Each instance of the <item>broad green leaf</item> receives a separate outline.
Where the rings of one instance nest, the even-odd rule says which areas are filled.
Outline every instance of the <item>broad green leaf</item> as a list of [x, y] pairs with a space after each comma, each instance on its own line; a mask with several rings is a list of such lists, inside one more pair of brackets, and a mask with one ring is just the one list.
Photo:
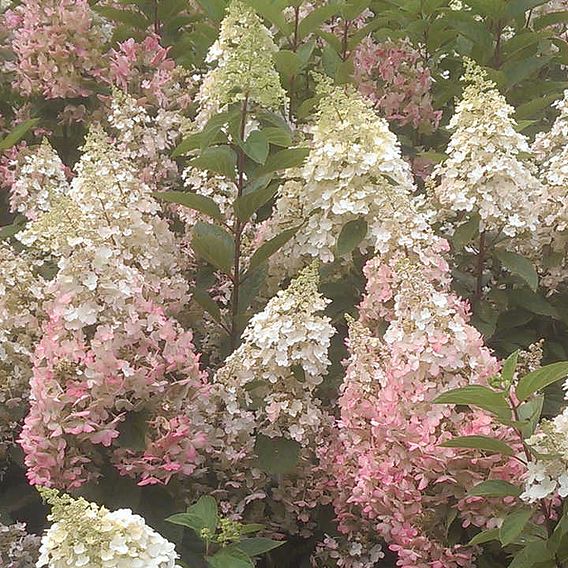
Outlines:
[[480, 220], [478, 215], [474, 215], [467, 221], [459, 226], [454, 233], [451, 240], [453, 245], [456, 250], [460, 250], [475, 237], [479, 234], [479, 222]]
[[299, 459], [300, 445], [295, 441], [284, 438], [272, 438], [259, 434], [256, 439], [255, 448], [255, 452], [257, 456], [257, 463], [259, 468], [268, 473], [277, 474], [281, 474], [288, 473], [294, 470]]
[[479, 533], [469, 541], [468, 546], [480, 545], [491, 541], [499, 539], [499, 529], [488, 529], [490, 530], [485, 530]]
[[237, 162], [237, 158], [235, 152], [228, 146], [217, 146], [213, 147], [205, 148], [198, 157], [188, 161], [187, 165], [220, 174], [231, 179], [235, 177], [235, 170]]
[[[267, 183], [269, 184], [249, 193], [245, 193], [240, 197], [235, 200], [234, 205], [235, 212], [238, 218], [242, 221], [248, 220], [257, 210], [268, 202], [274, 196], [278, 189], [278, 183]], [[268, 182], [270, 182], [270, 178], [268, 178]]]
[[175, 514], [165, 519], [167, 522], [192, 529], [199, 535], [202, 529], [204, 528], [203, 521], [199, 516], [193, 514], [187, 513], [181, 513]]
[[172, 191], [168, 192], [156, 192], [152, 194], [156, 199], [170, 203], [178, 204], [187, 207], [205, 214], [215, 219], [220, 220], [223, 218], [217, 203], [212, 199], [208, 197], [193, 193], [176, 191]]
[[248, 555], [235, 547], [225, 548], [227, 549], [222, 548], [213, 556], [207, 558], [207, 563], [210, 568], [254, 568], [254, 564]]
[[309, 148], [288, 148], [271, 155], [263, 166], [257, 170], [256, 175], [262, 175], [276, 171], [299, 166], [303, 163], [309, 153]]
[[264, 525], [255, 523], [250, 523], [252, 524], [245, 524], [240, 526], [240, 534], [242, 535], [251, 534], [259, 531], [264, 529], [265, 527]]
[[558, 313], [555, 307], [548, 302], [544, 297], [526, 288], [521, 289], [515, 289], [508, 293], [508, 296], [512, 304], [523, 308], [532, 313], [545, 316], [550, 316], [554, 318], [558, 318]]
[[146, 435], [148, 428], [149, 413], [145, 411], [132, 411], [127, 413], [125, 420], [121, 422], [118, 428], [119, 434], [117, 441], [118, 446], [136, 451], [141, 451], [145, 449], [147, 445]]
[[542, 413], [545, 395], [540, 395], [532, 398], [528, 401], [520, 405], [517, 409], [517, 414], [521, 424], [519, 428], [524, 438], [526, 439], [533, 435], [539, 422]]
[[546, 366], [529, 373], [520, 379], [516, 389], [516, 394], [519, 400], [524, 401], [534, 393], [553, 383], [565, 378], [568, 376], [568, 362], [558, 362]]
[[534, 291], [536, 291], [538, 284], [538, 275], [532, 262], [521, 255], [501, 249], [496, 249], [495, 255], [505, 267], [513, 273], [521, 277], [529, 286]]
[[298, 34], [299, 39], [302, 39], [315, 31], [320, 27], [320, 25], [330, 18], [338, 13], [340, 9], [340, 5], [331, 3], [320, 7], [312, 11], [299, 23]]
[[268, 538], [258, 537], [243, 539], [236, 546], [236, 547], [251, 557], [258, 556], [281, 546], [286, 543], [283, 541], [276, 541]]
[[290, 25], [284, 17], [283, 10], [287, 4], [287, 0], [246, 0], [247, 3], [253, 7], [258, 14], [273, 24], [285, 35], [289, 35], [290, 31]]
[[339, 235], [336, 246], [336, 252], [339, 257], [350, 254], [354, 250], [355, 250], [367, 234], [368, 227], [367, 222], [363, 219], [357, 219], [346, 223], [342, 228]]
[[441, 444], [442, 447], [458, 448], [479, 449], [491, 453], [498, 453], [509, 456], [513, 455], [514, 453], [513, 449], [507, 444], [499, 439], [483, 436], [472, 435], [472, 436], [455, 437]]
[[501, 375], [504, 381], [509, 385], [513, 379], [515, 370], [516, 370], [519, 352], [519, 350], [516, 350], [506, 359], [502, 366]]
[[469, 386], [451, 390], [440, 395], [433, 402], [439, 404], [452, 404], [476, 406], [495, 414], [505, 420], [510, 419], [511, 415], [511, 411], [508, 403], [503, 394], [488, 388], [481, 385], [467, 385]]
[[503, 67], [507, 82], [507, 87], [510, 88], [534, 74], [551, 61], [554, 56], [542, 55], [530, 57], [518, 61], [510, 62]]
[[528, 522], [535, 512], [530, 509], [523, 509], [511, 513], [505, 518], [499, 530], [499, 538], [503, 546], [506, 546], [516, 541], [523, 531]]
[[480, 483], [471, 489], [468, 493], [469, 496], [498, 497], [503, 497], [510, 496], [517, 497], [522, 493], [522, 489], [508, 482], [501, 480], [489, 480]]
[[240, 113], [237, 109], [229, 112], [224, 112], [214, 115], [206, 124], [200, 132], [194, 133], [185, 138], [172, 152], [172, 157], [178, 157], [185, 154], [190, 151], [200, 148], [203, 150], [223, 137], [226, 138], [221, 132], [223, 127], [232, 119]]
[[549, 0], [508, 0], [506, 8], [506, 15], [510, 18], [514, 18], [521, 15], [530, 10], [547, 3]]
[[27, 120], [19, 124], [5, 137], [0, 140], [0, 151], [6, 150], [10, 148], [20, 141], [39, 121], [39, 118], [35, 118], [33, 119]]
[[269, 153], [269, 142], [263, 131], [255, 130], [248, 137], [246, 141], [242, 144], [242, 148], [246, 155], [259, 164], [263, 164], [265, 163]]
[[553, 558], [553, 554], [548, 549], [546, 541], [535, 541], [537, 542], [532, 542], [518, 552], [513, 559], [508, 568], [535, 568], [535, 565]]
[[267, 273], [267, 269], [266, 265], [262, 265], [251, 271], [247, 272], [246, 278], [241, 280], [238, 309], [240, 314], [241, 313], [245, 312], [256, 298], [258, 298], [259, 293], [266, 279]]
[[193, 228], [191, 244], [194, 250], [205, 260], [228, 275], [232, 272], [234, 259], [234, 242], [232, 236], [219, 226], [207, 223], [197, 222]]
[[223, 19], [226, 7], [228, 4], [228, 0], [197, 0], [198, 4], [202, 7], [211, 19], [217, 22], [219, 22]]
[[192, 298], [208, 313], [213, 317], [215, 321], [220, 322], [222, 321], [221, 313], [219, 307], [216, 303], [211, 297], [205, 290], [196, 287], [193, 291]]
[[117, 22], [122, 23], [137, 29], [142, 30], [146, 29], [151, 24], [142, 13], [105, 6], [95, 6], [94, 10], [101, 15], [110, 20]]
[[266, 261], [289, 241], [295, 235], [299, 228], [299, 226], [285, 230], [262, 245], [257, 249], [251, 258], [247, 274]]
[[24, 227], [24, 225], [20, 223], [15, 223], [0, 227], [0, 239], [6, 239], [14, 236], [21, 231]]
[[292, 139], [291, 135], [289, 131], [278, 127], [268, 127], [263, 130], [267, 140], [271, 144], [282, 147], [288, 147], [292, 143]]
[[303, 66], [303, 62], [295, 52], [286, 49], [278, 51], [274, 56], [275, 65], [280, 74], [284, 77], [285, 80], [289, 80], [294, 76], [298, 75], [301, 71]]
[[568, 10], [561, 10], [563, 11], [558, 11], [546, 13], [536, 19], [533, 24], [535, 29], [541, 29], [545, 27], [552, 26], [560, 23], [564, 23], [564, 24], [568, 22]]
[[199, 498], [197, 502], [192, 505], [187, 509], [186, 513], [201, 519], [204, 528], [208, 529], [212, 534], [216, 531], [219, 520], [217, 503], [213, 497], [205, 495]]

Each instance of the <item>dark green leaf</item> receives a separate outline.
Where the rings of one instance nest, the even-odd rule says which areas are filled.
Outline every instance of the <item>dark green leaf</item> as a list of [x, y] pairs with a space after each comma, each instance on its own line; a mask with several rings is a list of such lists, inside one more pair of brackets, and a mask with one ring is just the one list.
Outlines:
[[95, 6], [96, 12], [108, 19], [117, 22], [122, 23], [137, 29], [142, 30], [146, 29], [151, 24], [142, 13], [105, 6]]
[[365, 237], [367, 234], [368, 227], [367, 222], [363, 219], [358, 219], [346, 223], [342, 228], [337, 241], [336, 248], [336, 252], [339, 257], [347, 255], [357, 248], [357, 247]]
[[256, 162], [261, 164], [265, 163], [269, 153], [269, 142], [263, 131], [254, 130], [248, 137], [246, 141], [242, 144], [242, 148], [246, 155]]
[[498, 439], [485, 436], [478, 436], [474, 435], [470, 436], [455, 437], [448, 441], [441, 444], [444, 447], [460, 448], [479, 449], [491, 453], [498, 453], [509, 456], [513, 455], [514, 453], [513, 449], [506, 443]]
[[547, 561], [552, 558], [552, 555], [548, 549], [546, 541], [535, 541], [537, 542], [532, 542], [519, 551], [515, 556], [509, 566], [509, 568], [534, 568], [538, 563]]
[[299, 166], [303, 163], [309, 153], [309, 148], [287, 148], [276, 153], [270, 156], [263, 167], [259, 168], [256, 173], [258, 175], [262, 175], [276, 171]]
[[522, 493], [522, 489], [508, 482], [501, 480], [489, 480], [480, 483], [471, 489], [468, 493], [469, 496], [500, 497], [512, 496], [517, 497]]
[[300, 227], [293, 227], [293, 228], [285, 230], [262, 245], [256, 250], [251, 259], [249, 266], [248, 273], [266, 261], [289, 241], [295, 235], [299, 228]]
[[39, 118], [35, 118], [33, 119], [27, 120], [19, 124], [5, 137], [0, 140], [0, 151], [6, 150], [10, 148], [20, 141], [39, 121]]
[[217, 22], [219, 22], [223, 19], [228, 0], [197, 0], [198, 4], [203, 8], [210, 18]]
[[[245, 193], [240, 197], [235, 200], [234, 205], [235, 212], [238, 218], [242, 221], [248, 220], [257, 210], [268, 202], [275, 194], [278, 189], [278, 183], [268, 183], [269, 184], [249, 193]], [[271, 180], [267, 178], [268, 182]]]
[[240, 534], [242, 535], [251, 534], [259, 531], [264, 529], [265, 527], [264, 525], [255, 523], [251, 523], [251, 524], [240, 525]]
[[232, 236], [223, 229], [216, 225], [199, 222], [194, 225], [191, 243], [194, 250], [205, 260], [225, 273], [230, 274], [233, 268], [234, 254], [234, 242]]
[[503, 364], [501, 372], [502, 377], [506, 383], [510, 384], [513, 379], [514, 373], [516, 369], [518, 359], [519, 351], [517, 350], [508, 357]]
[[236, 546], [241, 550], [251, 557], [258, 556], [283, 545], [285, 541], [276, 541], [268, 538], [256, 537], [241, 540]]
[[281, 474], [288, 473], [294, 470], [299, 459], [300, 445], [295, 441], [284, 438], [272, 438], [262, 435], [257, 435], [255, 446], [255, 452], [258, 458], [257, 462], [260, 469], [268, 473], [277, 474]]
[[172, 191], [170, 192], [159, 192], [153, 193], [153, 196], [158, 199], [170, 203], [175, 203], [192, 209], [198, 211], [218, 220], [222, 220], [222, 215], [216, 202], [212, 199], [208, 197], [193, 193], [176, 191]]
[[499, 538], [503, 546], [506, 546], [516, 541], [523, 531], [528, 522], [535, 512], [530, 509], [523, 509], [521, 510], [512, 512], [505, 518], [499, 530]]
[[217, 146], [213, 147], [205, 148], [198, 157], [188, 161], [188, 165], [193, 167], [218, 173], [231, 179], [235, 177], [235, 171], [237, 160], [235, 152], [228, 146]]
[[254, 564], [248, 555], [235, 547], [219, 550], [214, 556], [207, 558], [207, 563], [210, 568], [254, 568]]
[[525, 439], [529, 438], [535, 431], [540, 419], [542, 413], [545, 396], [543, 395], [539, 395], [520, 405], [517, 409], [518, 418], [521, 423], [519, 427], [522, 434]]
[[489, 529], [479, 533], [469, 541], [468, 546], [480, 545], [491, 541], [499, 539], [499, 529]]
[[524, 401], [534, 393], [544, 388], [549, 385], [567, 377], [568, 375], [568, 362], [558, 362], [546, 366], [529, 373], [520, 379], [516, 389], [516, 394], [519, 400]]
[[298, 34], [299, 39], [303, 39], [303, 38], [317, 30], [321, 24], [339, 12], [340, 5], [331, 3], [320, 7], [312, 11], [299, 23]]
[[452, 243], [455, 249], [459, 251], [468, 243], [474, 239], [479, 233], [479, 216], [474, 215], [467, 221], [459, 226], [455, 231], [452, 237]]
[[186, 513], [201, 519], [204, 528], [208, 529], [212, 534], [216, 531], [219, 520], [217, 503], [213, 497], [205, 495], [199, 498], [197, 502], [192, 505], [188, 508]]
[[189, 513], [179, 513], [171, 516], [165, 519], [167, 522], [192, 529], [199, 535], [202, 529], [204, 528], [203, 521], [200, 517]]
[[535, 314], [558, 318], [557, 310], [542, 296], [526, 288], [521, 289], [516, 289], [509, 292], [509, 298], [511, 303], [528, 311]]
[[136, 451], [141, 451], [145, 449], [147, 445], [146, 440], [146, 435], [148, 428], [148, 424], [149, 416], [148, 412], [142, 411], [136, 412], [132, 411], [127, 413], [126, 418], [118, 427], [119, 435], [117, 442], [120, 447]]
[[254, 8], [257, 13], [277, 27], [284, 35], [288, 35], [290, 32], [290, 25], [284, 17], [283, 10], [287, 4], [286, 0], [246, 0], [246, 2]]
[[292, 142], [292, 138], [288, 130], [283, 129], [278, 127], [267, 127], [263, 131], [269, 143], [278, 146], [284, 147], [288, 147]]
[[275, 64], [277, 69], [284, 79], [289, 80], [300, 73], [303, 67], [303, 62], [295, 52], [283, 49], [276, 53], [274, 57]]
[[532, 262], [521, 255], [501, 249], [496, 249], [495, 255], [505, 267], [513, 273], [519, 275], [529, 286], [534, 291], [536, 291], [538, 284], [538, 275]]
[[193, 291], [192, 297], [203, 309], [213, 317], [215, 321], [220, 322], [222, 321], [221, 313], [219, 307], [216, 303], [206, 291], [198, 288]]
[[442, 404], [452, 404], [476, 406], [495, 414], [503, 419], [510, 419], [511, 415], [511, 410], [503, 394], [490, 389], [481, 385], [467, 385], [469, 386], [451, 390], [442, 394], [435, 399], [433, 403]]

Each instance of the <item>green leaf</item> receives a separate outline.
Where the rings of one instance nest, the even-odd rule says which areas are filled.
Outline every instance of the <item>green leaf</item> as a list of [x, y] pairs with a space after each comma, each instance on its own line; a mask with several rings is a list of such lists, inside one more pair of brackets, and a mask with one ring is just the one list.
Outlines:
[[181, 513], [175, 514], [165, 519], [167, 522], [192, 529], [199, 535], [202, 529], [204, 528], [202, 519], [193, 514], [187, 513]]
[[494, 254], [504, 266], [513, 273], [521, 277], [534, 292], [538, 287], [538, 275], [532, 262], [521, 255], [503, 250], [504, 249], [497, 249]]
[[285, 230], [262, 245], [255, 252], [251, 258], [247, 274], [266, 261], [289, 241], [295, 235], [299, 228], [299, 226]]
[[213, 497], [205, 495], [200, 497], [197, 502], [192, 505], [188, 508], [186, 513], [201, 519], [204, 528], [208, 529], [212, 533], [216, 532], [219, 520], [218, 509], [216, 501]]
[[275, 66], [284, 79], [289, 81], [292, 77], [298, 75], [301, 71], [303, 67], [303, 62], [297, 54], [290, 50], [282, 49], [274, 55]]
[[201, 222], [197, 222], [193, 228], [191, 244], [194, 250], [205, 260], [221, 271], [227, 274], [231, 274], [233, 268], [234, 256], [234, 242], [232, 236], [219, 226]]
[[241, 221], [248, 220], [257, 210], [268, 202], [274, 196], [278, 189], [278, 183], [269, 183], [271, 179], [270, 176], [266, 178], [267, 184], [254, 191], [246, 193], [236, 199], [233, 205], [237, 216]]
[[367, 234], [368, 226], [367, 222], [363, 219], [357, 219], [346, 223], [342, 228], [339, 235], [336, 246], [336, 250], [337, 256], [346, 256], [356, 249]]
[[253, 7], [258, 14], [273, 24], [285, 35], [289, 35], [290, 31], [290, 25], [284, 17], [283, 10], [287, 4], [286, 0], [246, 0], [247, 3]]
[[255, 523], [250, 523], [252, 524], [245, 524], [240, 526], [240, 534], [242, 535], [251, 534], [259, 531], [264, 529], [265, 527], [264, 525]]
[[222, 321], [222, 318], [219, 306], [216, 303], [211, 297], [205, 290], [196, 287], [193, 291], [192, 298], [208, 313], [213, 317], [215, 321], [220, 322]]
[[468, 492], [468, 496], [497, 497], [506, 497], [508, 496], [517, 497], [522, 493], [522, 489], [508, 482], [501, 480], [490, 480], [479, 483]]
[[535, 541], [527, 545], [516, 554], [509, 566], [509, 568], [535, 568], [535, 564], [552, 559], [553, 555], [548, 549], [546, 541]]
[[255, 175], [264, 175], [279, 170], [300, 166], [309, 154], [309, 148], [287, 148], [269, 156], [264, 166], [258, 169]]
[[6, 239], [10, 238], [14, 236], [18, 233], [24, 228], [24, 224], [17, 222], [12, 223], [12, 224], [0, 227], [0, 239]]
[[504, 381], [509, 385], [513, 379], [515, 370], [516, 370], [519, 353], [519, 350], [516, 350], [506, 359], [502, 366], [501, 375]]
[[223, 19], [228, 0], [197, 0], [198, 4], [202, 7], [211, 19], [217, 22], [219, 22]]
[[330, 18], [338, 13], [340, 9], [340, 5], [331, 3], [315, 9], [308, 14], [300, 23], [298, 29], [298, 36], [300, 40], [317, 30], [320, 26], [323, 23]]
[[512, 456], [514, 453], [513, 449], [507, 444], [499, 439], [483, 436], [471, 435], [473, 436], [467, 436], [455, 437], [441, 444], [442, 447], [461, 448], [480, 449], [490, 453], [499, 453], [508, 456]]
[[547, 64], [552, 60], [552, 56], [547, 56], [542, 55], [538, 56], [528, 57], [519, 61], [515, 61], [507, 64], [503, 67], [507, 82], [507, 87], [510, 88], [534, 74]]
[[35, 118], [33, 119], [27, 120], [19, 124], [5, 137], [0, 140], [0, 151], [6, 150], [10, 148], [20, 141], [39, 121], [39, 118]]
[[143, 30], [147, 28], [150, 24], [147, 18], [141, 13], [128, 10], [124, 10], [105, 6], [95, 6], [94, 10], [99, 14], [110, 20], [124, 24], [125, 24], [136, 29]]
[[125, 420], [121, 422], [118, 428], [119, 434], [117, 441], [118, 446], [136, 451], [141, 451], [145, 449], [147, 445], [146, 440], [146, 435], [148, 428], [149, 413], [145, 411], [132, 411], [127, 413]]
[[258, 458], [257, 461], [259, 468], [268, 473], [275, 474], [284, 474], [293, 471], [299, 459], [300, 445], [295, 441], [284, 438], [272, 438], [259, 434], [256, 439], [255, 446], [255, 452]]
[[478, 215], [474, 215], [469, 220], [462, 224], [455, 230], [451, 240], [456, 250], [461, 250], [465, 245], [473, 240], [479, 233], [479, 225], [480, 219]]
[[512, 304], [525, 309], [532, 313], [545, 316], [549, 316], [554, 318], [558, 318], [558, 313], [555, 307], [550, 304], [544, 297], [526, 288], [521, 289], [516, 289], [509, 292], [508, 296]]
[[529, 373], [520, 379], [516, 389], [516, 395], [520, 401], [526, 400], [534, 393], [544, 388], [549, 385], [567, 377], [568, 375], [568, 362], [558, 362], [546, 366]]
[[544, 395], [539, 395], [520, 405], [517, 409], [518, 418], [521, 423], [519, 428], [525, 440], [526, 439], [533, 435], [539, 422], [542, 412], [545, 398]]
[[228, 122], [238, 115], [238, 110], [227, 112], [223, 112], [215, 115], [209, 120], [201, 131], [190, 135], [183, 140], [174, 150], [171, 155], [173, 158], [181, 156], [192, 150], [199, 148], [204, 149], [219, 140], [222, 129]]
[[221, 145], [213, 147], [205, 148], [198, 157], [188, 161], [187, 165], [201, 169], [211, 171], [232, 179], [235, 177], [235, 171], [237, 160], [235, 152], [228, 146]]
[[200, 212], [218, 220], [222, 220], [223, 217], [217, 204], [214, 200], [208, 197], [193, 193], [176, 191], [171, 191], [169, 192], [156, 192], [152, 194], [156, 199], [170, 203], [178, 204]]
[[242, 148], [246, 155], [256, 162], [261, 164], [265, 163], [269, 153], [269, 143], [267, 138], [263, 132], [255, 129], [248, 137], [246, 141], [242, 144]]
[[468, 546], [480, 545], [491, 541], [499, 539], [499, 529], [489, 529], [483, 531], [479, 533], [475, 536], [468, 542]]
[[506, 420], [511, 418], [511, 410], [503, 394], [488, 388], [481, 385], [468, 385], [468, 386], [451, 390], [438, 396], [433, 402], [437, 404], [452, 404], [476, 406], [495, 414], [499, 417]]
[[499, 538], [503, 546], [506, 546], [515, 542], [522, 533], [529, 520], [533, 516], [534, 511], [530, 509], [521, 509], [523, 510], [516, 511], [508, 515], [504, 520], [499, 530]]
[[276, 541], [268, 538], [256, 537], [241, 540], [236, 546], [239, 549], [251, 557], [258, 556], [281, 546], [286, 543], [283, 541]]
[[278, 127], [268, 127], [263, 130], [267, 140], [271, 144], [282, 147], [288, 147], [292, 143], [292, 139], [291, 135], [288, 130], [283, 129]]
[[247, 554], [234, 547], [220, 549], [214, 556], [207, 558], [207, 563], [210, 568], [254, 568], [254, 563]]

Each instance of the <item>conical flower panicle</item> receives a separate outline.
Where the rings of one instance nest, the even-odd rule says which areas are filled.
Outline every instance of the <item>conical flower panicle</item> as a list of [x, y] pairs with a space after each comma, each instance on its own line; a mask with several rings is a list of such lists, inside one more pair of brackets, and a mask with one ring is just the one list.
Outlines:
[[200, 109], [197, 119], [198, 124], [203, 124], [216, 113], [229, 105], [247, 100], [250, 104], [254, 104], [268, 110], [277, 110], [283, 107], [287, 99], [272, 57], [278, 50], [269, 31], [252, 8], [240, 0], [232, 0], [228, 7], [226, 15], [222, 23], [219, 38], [210, 49], [206, 61], [217, 65], [205, 75], [197, 97]]
[[456, 224], [459, 214], [478, 214], [480, 218], [480, 230], [501, 231], [511, 238], [537, 229], [539, 205], [544, 196], [544, 188], [535, 175], [534, 166], [525, 158], [530, 149], [526, 137], [518, 132], [512, 116], [514, 110], [500, 93], [493, 82], [487, 79], [486, 72], [471, 62], [467, 62], [464, 78], [467, 84], [449, 126], [452, 134], [447, 150], [448, 158], [434, 169], [430, 185], [431, 196], [440, 219]]

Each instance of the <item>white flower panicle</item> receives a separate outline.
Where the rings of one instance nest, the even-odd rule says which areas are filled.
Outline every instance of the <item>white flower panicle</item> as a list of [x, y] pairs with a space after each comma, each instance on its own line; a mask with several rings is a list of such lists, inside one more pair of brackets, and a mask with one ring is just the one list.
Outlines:
[[468, 83], [449, 125], [453, 132], [447, 150], [448, 158], [434, 169], [430, 185], [433, 200], [441, 220], [454, 221], [462, 213], [480, 215], [480, 230], [502, 231], [505, 235], [512, 237], [535, 230], [538, 225], [539, 202], [544, 198], [544, 188], [534, 174], [533, 167], [524, 155], [530, 151], [527, 139], [516, 130], [516, 124], [512, 117], [514, 110], [500, 93], [493, 82], [487, 79], [485, 71], [468, 60], [464, 78]]
[[316, 265], [311, 265], [302, 271], [286, 290], [280, 292], [270, 300], [264, 310], [253, 317], [243, 335], [243, 343], [228, 359], [214, 377], [213, 396], [218, 402], [221, 414], [219, 435], [225, 438], [225, 451], [230, 453], [233, 447], [236, 456], [253, 443], [253, 431], [270, 437], [285, 437], [296, 441], [305, 447], [312, 443], [325, 420], [320, 402], [315, 393], [316, 388], [323, 380], [329, 365], [328, 350], [334, 330], [328, 317], [320, 315], [329, 302], [318, 291], [318, 270]]
[[278, 51], [271, 34], [251, 7], [240, 0], [232, 0], [221, 26], [219, 37], [209, 50], [206, 61], [210, 63], [216, 63], [216, 67], [206, 74], [197, 97], [201, 108], [196, 120], [201, 126], [213, 115], [228, 105], [246, 100], [267, 109], [276, 110], [284, 106], [287, 99], [273, 60], [274, 53]]
[[58, 568], [174, 568], [178, 557], [174, 546], [146, 524], [143, 518], [134, 514], [128, 509], [120, 509], [113, 512], [89, 502], [82, 498], [76, 499], [50, 489], [40, 489], [40, 492], [52, 507], [52, 511], [48, 518], [53, 523], [43, 536], [37, 567]]
[[309, 155], [304, 165], [297, 169], [280, 189], [276, 210], [271, 226], [274, 233], [296, 225], [303, 219], [307, 220], [295, 237], [279, 254], [274, 265], [286, 265], [291, 272], [311, 256], [330, 263], [336, 258], [336, 245], [339, 234], [346, 223], [361, 219], [367, 221], [368, 229], [359, 247], [363, 252], [373, 247], [384, 255], [399, 247], [415, 248], [417, 243], [426, 241], [432, 237], [427, 218], [418, 212], [419, 204], [413, 197], [414, 188], [410, 168], [402, 158], [398, 142], [385, 120], [377, 116], [367, 101], [350, 86], [335, 86], [327, 79], [321, 79], [318, 86], [318, 94], [321, 98], [312, 132]]
[[555, 290], [568, 279], [568, 121], [568, 90], [565, 90], [563, 99], [555, 102], [553, 106], [559, 109], [560, 113], [549, 132], [537, 134], [532, 150], [539, 164], [539, 171], [542, 182], [547, 186], [548, 191], [547, 200], [541, 204], [541, 224], [536, 234], [537, 246], [533, 248], [533, 254], [543, 273], [542, 283], [551, 290]]

